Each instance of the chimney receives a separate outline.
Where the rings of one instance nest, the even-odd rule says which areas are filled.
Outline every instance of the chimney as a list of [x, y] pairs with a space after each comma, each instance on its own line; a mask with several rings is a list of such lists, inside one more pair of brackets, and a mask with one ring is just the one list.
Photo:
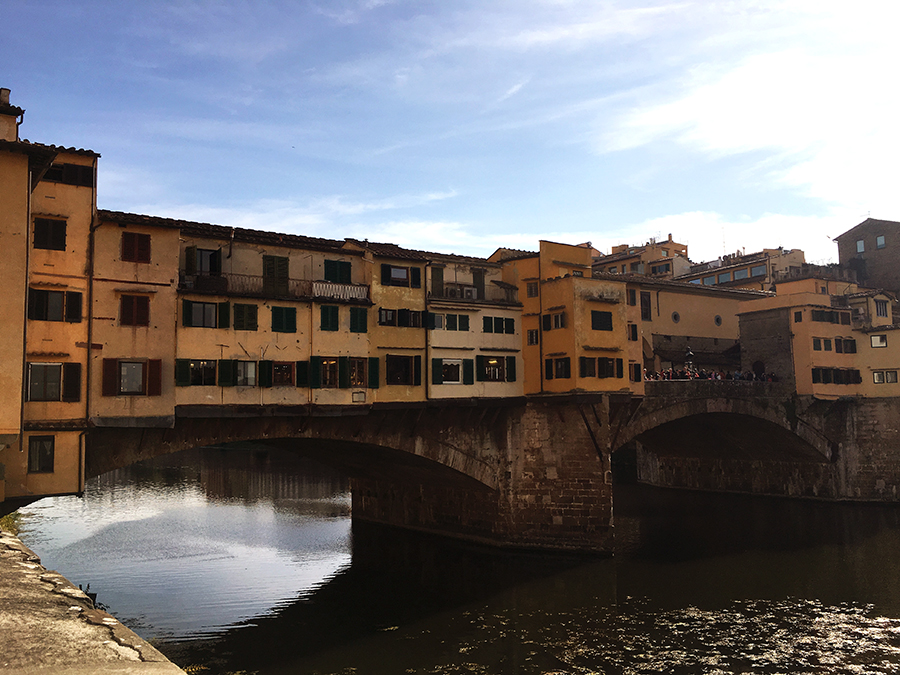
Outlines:
[[10, 89], [6, 88], [0, 88], [0, 140], [13, 141], [18, 141], [18, 128], [21, 116], [24, 115], [24, 110], [10, 104]]
[[11, 90], [7, 88], [0, 88], [0, 106], [10, 106], [10, 96]]

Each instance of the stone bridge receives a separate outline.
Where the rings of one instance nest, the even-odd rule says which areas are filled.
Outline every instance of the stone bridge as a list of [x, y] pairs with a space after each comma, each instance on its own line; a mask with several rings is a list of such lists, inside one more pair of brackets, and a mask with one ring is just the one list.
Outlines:
[[779, 386], [761, 382], [649, 382], [643, 398], [624, 393], [467, 400], [344, 408], [287, 407], [183, 406], [176, 409], [176, 424], [172, 429], [94, 428], [88, 434], [86, 472], [89, 477], [145, 459], [193, 447], [249, 441], [283, 446], [341, 469], [351, 477], [353, 517], [507, 546], [606, 552], [613, 550], [613, 466], [642, 482], [669, 487], [834, 499], [897, 500], [900, 481], [900, 408], [894, 399], [824, 401], [798, 398]]

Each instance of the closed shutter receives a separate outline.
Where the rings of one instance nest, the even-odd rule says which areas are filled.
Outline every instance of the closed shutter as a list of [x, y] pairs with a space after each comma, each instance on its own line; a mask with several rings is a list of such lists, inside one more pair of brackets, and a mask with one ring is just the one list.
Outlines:
[[380, 378], [380, 362], [378, 357], [369, 357], [368, 362], [368, 388], [373, 389], [379, 388]]
[[503, 334], [505, 325], [504, 319], [501, 317], [494, 317], [494, 333], [499, 334]]
[[321, 357], [317, 356], [311, 356], [309, 362], [309, 388], [321, 388]]
[[270, 360], [264, 360], [259, 362], [259, 373], [258, 384], [259, 386], [268, 388], [273, 386], [273, 362]]
[[494, 321], [493, 317], [485, 316], [483, 318], [483, 333], [494, 333]]
[[139, 262], [149, 263], [151, 260], [151, 239], [150, 235], [144, 234], [136, 234], [136, 260]]
[[338, 384], [339, 388], [345, 389], [350, 387], [350, 359], [346, 356], [340, 356], [338, 359]]
[[515, 320], [512, 318], [507, 318], [504, 320], [505, 328], [505, 334], [515, 334]]
[[475, 364], [473, 359], [463, 359], [463, 384], [468, 385], [474, 384], [475, 380], [474, 372], [475, 370]]
[[186, 299], [183, 302], [182, 325], [188, 327], [193, 326], [192, 319], [193, 318], [192, 307], [193, 303]]
[[120, 297], [120, 325], [135, 325], [135, 297], [124, 295]]
[[458, 317], [458, 331], [469, 331], [469, 316], [461, 313]]
[[341, 261], [339, 264], [339, 279], [340, 283], [348, 284], [352, 284], [352, 271], [351, 262]]
[[236, 382], [236, 360], [218, 360], [218, 378], [217, 380], [218, 386], [235, 386]]
[[67, 402], [77, 402], [81, 400], [81, 373], [82, 365], [79, 363], [64, 363], [62, 369], [62, 401]]
[[443, 373], [442, 358], [433, 358], [431, 367], [432, 369], [432, 379], [431, 377], [432, 384], [438, 385], [443, 383]]
[[516, 356], [506, 356], [506, 382], [516, 382]]
[[410, 327], [410, 310], [400, 308], [397, 313], [397, 325], [403, 327]]
[[553, 363], [553, 359], [545, 359], [545, 380], [552, 380], [554, 376]]
[[436, 324], [435, 317], [435, 313], [426, 310], [425, 317], [425, 325], [426, 329], [430, 330], [434, 330]]
[[542, 316], [542, 331], [550, 331], [552, 327], [552, 317], [549, 313]]
[[476, 369], [475, 376], [477, 381], [485, 381], [486, 365], [486, 359], [488, 358], [482, 355], [478, 355], [476, 358]]
[[413, 357], [413, 386], [420, 386], [422, 383], [422, 358], [419, 354]]
[[623, 359], [616, 359], [615, 367], [616, 371], [616, 378], [624, 378], [624, 366]]
[[118, 372], [118, 359], [103, 359], [102, 374], [102, 396], [115, 396], [119, 393]]
[[473, 275], [473, 282], [476, 288], [476, 299], [485, 300], [485, 270], [481, 269], [475, 269], [472, 271]]
[[296, 333], [297, 330], [296, 325], [296, 308], [285, 308], [285, 332], [292, 333]]
[[410, 286], [413, 288], [421, 288], [421, 269], [417, 267], [411, 267], [410, 270]]
[[148, 363], [147, 392], [147, 396], [160, 396], [162, 389], [162, 361], [158, 359], [150, 359]]
[[141, 326], [149, 326], [149, 310], [150, 298], [145, 296], [137, 296], [135, 299], [135, 313], [134, 311], [135, 324]]
[[65, 293], [65, 321], [72, 323], [80, 323], [82, 319], [82, 293], [70, 291]]
[[337, 282], [339, 278], [338, 266], [338, 262], [336, 261], [326, 259], [324, 262], [324, 280], [330, 282]]
[[226, 329], [230, 327], [230, 303], [226, 301], [218, 303], [218, 309], [217, 324], [218, 328], [222, 328]]
[[391, 285], [392, 278], [391, 275], [391, 265], [387, 264], [381, 264], [381, 284], [386, 286]]
[[190, 386], [191, 382], [190, 361], [189, 359], [176, 359], [175, 364], [175, 382], [176, 386]]
[[309, 386], [309, 361], [298, 361], [296, 364], [296, 385], [299, 387], [305, 387]]
[[[186, 275], [191, 276], [196, 275], [196, 260], [197, 256], [196, 253], [197, 249], [196, 246], [188, 246], [185, 250], [184, 269]], [[124, 238], [123, 240], [123, 247], [124, 245]]]
[[439, 267], [431, 267], [431, 280], [432, 282], [431, 287], [432, 297], [443, 298], [444, 290], [443, 286], [444, 282], [443, 268]]
[[213, 254], [210, 259], [210, 270], [209, 272], [210, 276], [220, 276], [222, 267], [222, 253], [221, 249], [217, 249]]

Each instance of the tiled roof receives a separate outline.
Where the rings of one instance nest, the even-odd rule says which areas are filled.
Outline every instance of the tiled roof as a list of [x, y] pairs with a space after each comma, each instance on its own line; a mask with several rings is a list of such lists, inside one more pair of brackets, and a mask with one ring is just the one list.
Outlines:
[[104, 210], [98, 210], [99, 219], [119, 223], [178, 229], [184, 234], [195, 237], [246, 242], [266, 245], [319, 250], [343, 250], [343, 241], [255, 230], [243, 228], [235, 228], [219, 225], [152, 216]]
[[503, 262], [528, 258], [537, 257], [540, 253], [508, 248], [502, 247], [496, 250], [489, 258], [494, 258], [499, 252], [500, 256], [499, 260]]
[[94, 157], [100, 157], [100, 154], [88, 149], [83, 149], [71, 147], [33, 143], [25, 139], [13, 142], [11, 141], [2, 141], [6, 144], [12, 143], [31, 148], [49, 150], [55, 152], [63, 152], [71, 154]]
[[675, 289], [690, 290], [700, 293], [707, 293], [729, 295], [737, 295], [749, 297], [767, 297], [775, 294], [768, 291], [761, 291], [743, 288], [730, 288], [718, 286], [710, 286], [687, 282], [650, 277], [644, 275], [627, 273], [617, 274], [593, 273], [593, 278], [639, 284], [645, 286], [667, 287]]
[[348, 238], [346, 241], [365, 249], [377, 256], [398, 259], [421, 260], [427, 260], [427, 258], [422, 252], [403, 248], [397, 245], [390, 243], [381, 243], [357, 240]]
[[900, 228], [900, 222], [895, 221], [867, 218], [866, 220], [847, 231], [837, 236], [833, 237], [833, 241], [839, 241], [856, 235], [858, 231], [862, 230], [864, 231], [874, 227], [894, 229]]

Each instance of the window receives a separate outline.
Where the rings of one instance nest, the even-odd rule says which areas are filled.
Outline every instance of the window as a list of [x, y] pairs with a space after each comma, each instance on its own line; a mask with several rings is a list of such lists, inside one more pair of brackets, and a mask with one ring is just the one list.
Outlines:
[[381, 264], [381, 283], [385, 286], [398, 286], [416, 288], [421, 288], [421, 269], [416, 267], [403, 267], [386, 264]]
[[254, 331], [258, 330], [258, 305], [242, 304], [236, 303], [233, 307], [234, 330], [243, 330]]
[[187, 327], [207, 327], [214, 328], [227, 326], [218, 326], [218, 308], [216, 303], [183, 300], [183, 325]]
[[651, 274], [662, 274], [670, 272], [670, 263], [664, 263], [666, 264], [651, 266]]
[[703, 285], [715, 285], [715, 276], [707, 276], [702, 279]]
[[149, 305], [150, 297], [144, 296], [122, 295], [120, 298], [120, 325], [127, 326], [149, 326]]
[[753, 277], [761, 276], [765, 276], [767, 272], [767, 268], [765, 264], [761, 265], [754, 266], [750, 268], [750, 276]]
[[835, 384], [839, 385], [858, 384], [862, 382], [860, 371], [856, 369], [820, 368], [813, 368], [811, 373], [813, 384]]
[[272, 314], [272, 332], [297, 333], [296, 322], [296, 307], [278, 307], [274, 306], [271, 308]]
[[883, 348], [887, 347], [887, 335], [870, 335], [870, 343], [872, 348]]
[[29, 376], [28, 381], [28, 401], [59, 401], [61, 394], [61, 386], [62, 364], [29, 364], [28, 369]]
[[216, 384], [216, 362], [212, 360], [205, 360], [193, 361], [189, 361], [190, 371], [190, 385], [195, 386], [210, 386]]
[[794, 314], [794, 322], [797, 323], [802, 322], [803, 316], [803, 312], [801, 311], [795, 311]]
[[367, 309], [358, 307], [350, 307], [350, 331], [356, 333], [367, 333]]
[[731, 281], [731, 272], [725, 272], [717, 275], [717, 283], [725, 283]]
[[641, 291], [640, 295], [641, 315], [642, 320], [648, 321], [652, 320], [651, 296], [650, 292]]
[[734, 280], [739, 280], [748, 278], [750, 276], [748, 268], [743, 269], [737, 270], [734, 271]]
[[849, 339], [835, 338], [835, 351], [838, 353], [845, 353], [849, 354], [853, 353], [857, 353], [856, 343], [855, 339]]
[[235, 384], [238, 386], [257, 386], [257, 363], [252, 361], [237, 361], [235, 371]]
[[579, 357], [579, 377], [596, 377], [596, 371], [597, 359], [589, 357]]
[[272, 365], [272, 384], [275, 386], [292, 386], [294, 383], [294, 376], [295, 364], [292, 362], [274, 362]]
[[404, 327], [421, 327], [421, 322], [422, 312], [414, 310], [402, 309], [393, 309], [379, 308], [379, 325], [384, 325]]
[[283, 296], [288, 294], [289, 286], [289, 258], [281, 256], [263, 255], [263, 290], [266, 295], [276, 295]]
[[885, 240], [885, 236], [883, 235], [879, 235], [877, 236], [876, 237], [876, 248], [879, 249], [885, 248], [886, 245]]
[[102, 374], [102, 396], [137, 395], [159, 396], [161, 392], [161, 360], [125, 359], [103, 359]]
[[33, 244], [35, 249], [42, 249], [64, 251], [66, 250], [66, 221], [62, 220], [43, 218], [35, 218], [34, 223]]
[[816, 351], [821, 351], [822, 349], [821, 339], [819, 338], [813, 338], [813, 350]]
[[630, 341], [638, 341], [638, 332], [637, 325], [633, 323], [629, 323], [627, 326], [627, 339]]
[[321, 325], [320, 327], [322, 331], [339, 331], [339, 307], [323, 305], [321, 308]]
[[429, 316], [429, 322], [428, 327], [433, 330], [441, 330], [445, 329], [445, 318], [446, 318], [444, 314], [439, 314], [431, 313]]
[[51, 182], [58, 182], [75, 186], [94, 187], [94, 170], [92, 166], [63, 163], [53, 163], [40, 180]]
[[569, 357], [555, 359], [554, 377], [558, 379], [565, 379], [571, 377], [571, 365]]
[[496, 317], [483, 316], [483, 333], [508, 334], [515, 334], [515, 320], [512, 318]]
[[190, 246], [185, 249], [185, 274], [191, 276], [195, 275], [212, 277], [221, 275], [221, 249], [201, 249], [194, 246]]
[[66, 291], [51, 291], [30, 288], [28, 295], [28, 318], [33, 320], [52, 321], [64, 321], [72, 323], [81, 322], [82, 311], [82, 293]]
[[626, 296], [627, 294], [627, 304], [630, 306], [637, 306], [637, 294], [635, 289], [627, 289]]
[[857, 240], [856, 245], [857, 254], [858, 253], [862, 253], [865, 251], [865, 247], [864, 240]]
[[440, 359], [441, 363], [440, 370], [440, 383], [451, 384], [462, 384], [462, 359]]
[[812, 310], [811, 317], [814, 322], [824, 322], [837, 324], [850, 325], [850, 314], [847, 312], [840, 312], [828, 310]]
[[457, 331], [469, 331], [469, 316], [464, 314], [447, 314], [445, 323], [446, 327], [446, 330]]
[[831, 339], [823, 339], [822, 342], [823, 347], [824, 351], [832, 351], [832, 343]]
[[698, 285], [702, 284], [702, 280], [701, 278], [697, 278], [689, 281], [689, 283]]
[[380, 308], [378, 321], [379, 325], [386, 325], [397, 326], [397, 314], [396, 310], [390, 309]]
[[339, 380], [338, 357], [322, 357], [320, 361], [320, 371], [321, 377], [320, 386], [323, 388], [337, 388], [339, 385]]
[[565, 312], [559, 312], [551, 315], [552, 321], [552, 328], [557, 329], [566, 328], [566, 316]]
[[642, 379], [642, 369], [640, 363], [629, 364], [629, 378], [631, 382], [640, 382]]
[[885, 371], [885, 383], [898, 383], [898, 371], [894, 370]]
[[591, 318], [592, 330], [612, 331], [613, 329], [612, 312], [592, 310], [591, 313]]
[[121, 259], [124, 261], [142, 263], [150, 263], [151, 259], [151, 239], [149, 234], [145, 234], [130, 232], [123, 232], [121, 243]]
[[417, 386], [421, 384], [421, 356], [416, 356], [386, 355], [385, 376], [386, 384], [391, 385], [412, 385]]
[[531, 281], [526, 283], [526, 293], [527, 297], [531, 298], [538, 297], [539, 293], [539, 283], [535, 281]]
[[527, 329], [527, 345], [539, 345], [539, 329]]
[[349, 372], [350, 386], [355, 387], [367, 387], [367, 367], [368, 359], [364, 358], [352, 357], [349, 360]]
[[55, 436], [30, 436], [28, 447], [28, 473], [53, 473], [54, 469], [54, 452]]
[[478, 355], [476, 358], [476, 381], [496, 382], [515, 381], [514, 374], [512, 379], [507, 380], [506, 366], [510, 358], [515, 359], [515, 357], [509, 357]]
[[885, 318], [888, 317], [888, 301], [884, 300], [875, 300], [876, 316]]
[[324, 279], [329, 282], [347, 284], [351, 284], [351, 263], [346, 261], [330, 260], [324, 260]]
[[882, 384], [885, 382], [885, 378], [884, 371], [873, 371], [873, 380], [874, 384]]

